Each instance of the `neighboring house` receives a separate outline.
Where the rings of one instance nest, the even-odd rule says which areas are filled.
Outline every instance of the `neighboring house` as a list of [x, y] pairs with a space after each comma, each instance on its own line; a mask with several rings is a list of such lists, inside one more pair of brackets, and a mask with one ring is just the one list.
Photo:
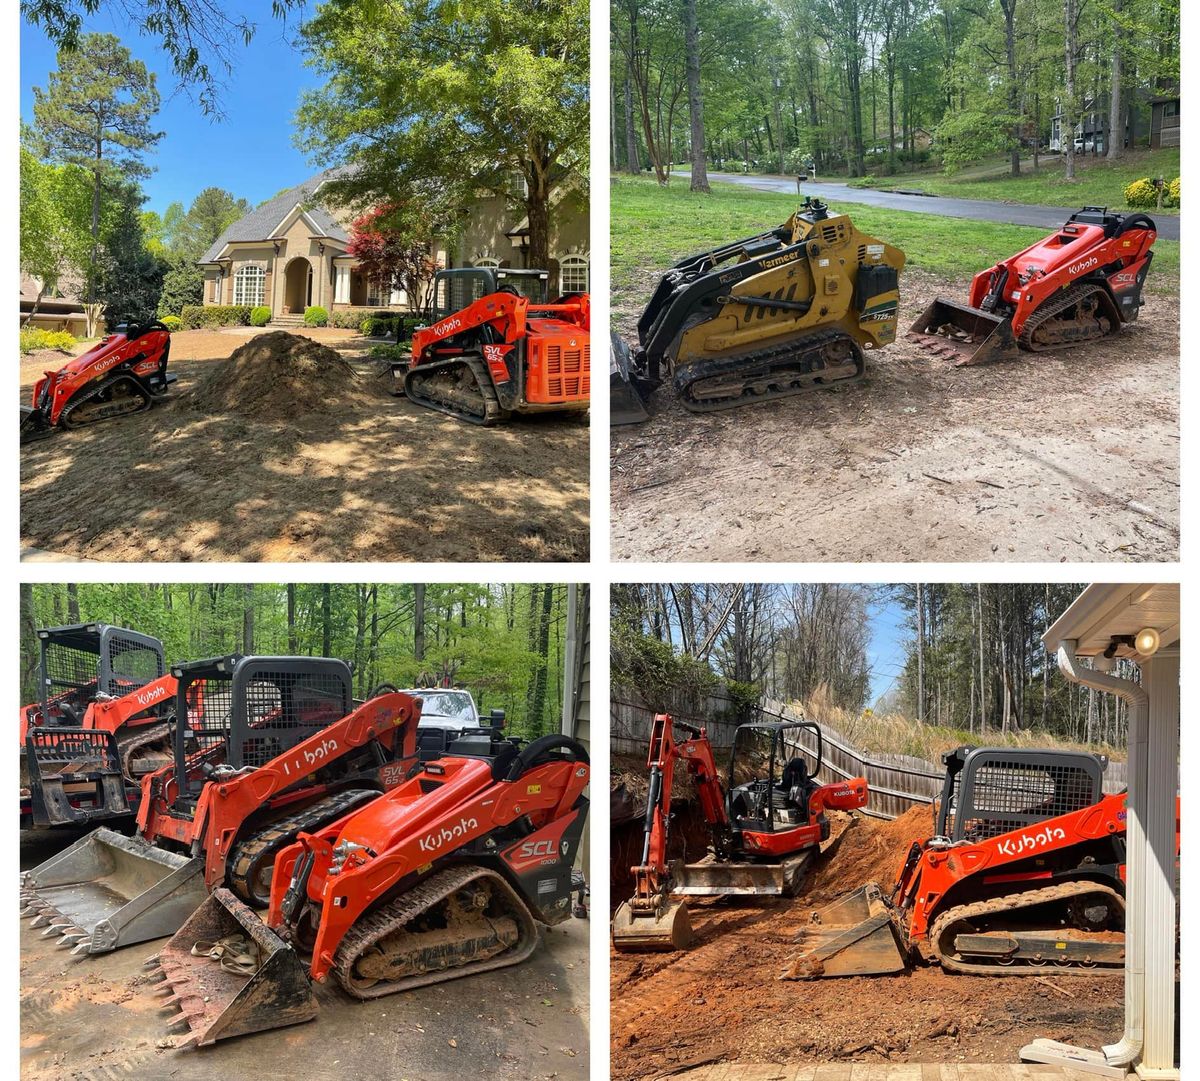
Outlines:
[[[38, 297], [43, 288], [40, 280], [22, 272], [20, 280], [20, 293], [19, 302], [20, 324], [49, 331], [65, 330], [79, 338], [86, 337], [86, 316], [81, 297], [81, 283], [77, 280], [61, 280], [57, 289], [46, 290], [39, 302]], [[103, 320], [98, 323], [97, 333], [103, 335], [105, 331]], [[32, 318], [27, 317], [34, 311]]]
[[[272, 309], [274, 322], [296, 321], [308, 306], [321, 306], [328, 310], [379, 309], [409, 310], [420, 304], [421, 298], [409, 298], [403, 290], [384, 290], [358, 270], [357, 260], [347, 252], [353, 215], [321, 205], [320, 188], [336, 174], [331, 169], [281, 193], [230, 225], [199, 261], [204, 270], [204, 304], [264, 305]], [[527, 228], [510, 200], [497, 196], [478, 199], [468, 209], [459, 237], [452, 245], [439, 245], [434, 254], [440, 266], [526, 266]], [[551, 291], [585, 291], [589, 286], [588, 219], [586, 199], [564, 188], [551, 209]]]
[[[1108, 145], [1109, 103], [1106, 96], [1087, 100], [1074, 126], [1074, 139], [1082, 141], [1084, 150], [1089, 153], [1104, 154]], [[1147, 123], [1147, 107], [1153, 99], [1149, 99], [1142, 90], [1127, 97], [1125, 108], [1125, 120], [1123, 142], [1124, 147], [1134, 147], [1149, 134]], [[1051, 119], [1049, 150], [1062, 153], [1066, 148], [1063, 136], [1064, 119], [1060, 103], [1056, 103], [1056, 110]]]
[[1153, 149], [1180, 146], [1180, 96], [1177, 92], [1150, 98], [1151, 111], [1150, 144]]

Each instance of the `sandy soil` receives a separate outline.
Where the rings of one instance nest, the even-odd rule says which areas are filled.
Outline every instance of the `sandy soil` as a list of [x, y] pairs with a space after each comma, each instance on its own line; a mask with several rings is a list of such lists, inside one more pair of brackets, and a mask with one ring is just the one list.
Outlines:
[[[254, 332], [233, 328], [222, 331], [186, 331], [173, 336], [171, 364], [179, 379], [167, 400], [146, 413], [33, 442], [22, 448], [22, 546], [53, 553], [109, 561], [582, 561], [588, 558], [588, 426], [575, 417], [525, 417], [493, 429], [480, 429], [372, 390], [372, 408], [271, 420], [268, 415], [203, 414], [187, 406], [191, 388]], [[379, 363], [366, 356], [370, 344], [352, 331], [325, 329], [302, 332], [342, 352], [369, 387]], [[42, 369], [62, 365], [62, 353], [25, 356], [21, 365], [23, 404]]]
[[760, 1063], [1017, 1061], [1020, 1047], [1039, 1036], [1095, 1048], [1118, 1037], [1123, 1023], [1123, 976], [1076, 976], [1049, 970], [1040, 978], [1001, 979], [950, 975], [935, 967], [920, 967], [904, 975], [806, 982], [782, 981], [776, 977], [799, 948], [792, 942], [813, 909], [870, 880], [892, 883], [909, 839], [927, 830], [928, 808], [918, 808], [892, 824], [861, 817], [818, 864], [800, 897], [752, 902], [690, 899], [689, 910], [701, 943], [687, 952], [660, 954], [611, 954], [611, 1057], [613, 1081], [630, 1081], [690, 1063], [721, 1060]]
[[[785, 401], [699, 417], [682, 409], [668, 386], [655, 393], [652, 420], [640, 426], [612, 429], [612, 532], [613, 558], [642, 561], [1167, 561], [1179, 558], [1179, 307], [1175, 299], [1149, 295], [1138, 322], [1097, 347], [961, 370], [932, 358], [904, 340], [868, 358], [868, 375], [858, 383]], [[900, 325], [907, 328], [932, 296], [965, 297], [967, 287], [906, 270], [902, 278]], [[628, 341], [636, 341], [636, 317], [657, 276], [649, 267], [636, 282], [614, 293], [614, 327]]]

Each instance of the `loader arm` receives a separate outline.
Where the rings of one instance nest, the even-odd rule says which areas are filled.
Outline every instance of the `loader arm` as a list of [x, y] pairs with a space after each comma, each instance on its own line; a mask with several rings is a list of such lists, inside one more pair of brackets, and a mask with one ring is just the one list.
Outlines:
[[174, 699], [177, 689], [177, 681], [174, 676], [168, 673], [146, 684], [127, 694], [115, 699], [93, 701], [89, 706], [85, 715], [83, 727], [92, 728], [114, 733], [126, 724], [133, 726], [152, 723], [157, 720], [157, 715], [141, 716], [147, 710], [160, 703], [169, 703]]

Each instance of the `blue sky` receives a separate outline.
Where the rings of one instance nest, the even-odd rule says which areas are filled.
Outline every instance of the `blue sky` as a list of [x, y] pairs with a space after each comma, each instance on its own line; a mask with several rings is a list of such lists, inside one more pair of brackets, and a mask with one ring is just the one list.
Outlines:
[[[148, 198], [144, 208], [163, 212], [173, 200], [187, 207], [198, 192], [208, 186], [220, 186], [256, 204], [318, 171], [292, 144], [292, 119], [302, 89], [317, 85], [315, 73], [303, 66], [302, 54], [287, 43], [299, 26], [299, 13], [292, 13], [285, 24], [271, 17], [269, 1], [245, 0], [238, 5], [259, 28], [249, 47], [236, 46], [234, 68], [222, 97], [225, 120], [208, 119], [186, 92], [178, 92], [169, 61], [152, 38], [141, 37], [112, 12], [102, 11], [84, 23], [88, 30], [113, 33], [156, 74], [163, 102], [154, 127], [166, 133], [146, 160], [156, 171], [142, 183]], [[38, 30], [21, 21], [21, 119], [32, 123], [33, 86], [46, 87], [48, 74], [57, 67], [55, 52]]]
[[873, 706], [878, 698], [887, 692], [903, 671], [906, 654], [905, 642], [912, 637], [912, 632], [906, 624], [907, 614], [898, 603], [890, 601], [883, 603], [873, 603], [868, 606], [868, 616], [871, 634], [868, 650], [868, 659], [871, 671], [869, 705]]

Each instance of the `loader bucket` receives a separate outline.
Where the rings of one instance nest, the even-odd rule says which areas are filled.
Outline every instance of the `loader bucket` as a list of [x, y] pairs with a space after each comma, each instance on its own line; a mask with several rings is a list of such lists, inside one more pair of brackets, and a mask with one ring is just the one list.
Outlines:
[[42, 410], [22, 405], [20, 413], [20, 443], [22, 444], [51, 435], [53, 430], [46, 420]]
[[614, 334], [610, 334], [610, 427], [642, 423], [649, 419], [649, 415], [645, 405], [637, 371], [629, 347]]
[[203, 861], [164, 851], [140, 840], [101, 827], [22, 876], [21, 903], [23, 916], [31, 916], [33, 927], [46, 927], [42, 937], [58, 935], [61, 948], [72, 947], [73, 954], [104, 953], [120, 947], [172, 934], [204, 899]]
[[1011, 319], [941, 298], [935, 298], [912, 325], [908, 337], [927, 351], [954, 360], [955, 366], [971, 366], [1014, 357], [1019, 351], [1013, 331]]
[[809, 979], [856, 975], [878, 975], [904, 971], [907, 967], [906, 954], [895, 918], [878, 885], [870, 884], [844, 896], [830, 905], [813, 913], [811, 926], [798, 934], [795, 940], [804, 947], [803, 952], [791, 960], [780, 979]]
[[[169, 940], [158, 955], [146, 962], [146, 968], [155, 971], [151, 979], [163, 984], [156, 993], [164, 996], [163, 1008], [177, 1009], [180, 1015], [172, 1020], [169, 1031], [184, 1038], [174, 1044], [179, 1049], [211, 1044], [219, 1040], [299, 1023], [315, 1018], [318, 1008], [307, 973], [298, 955], [248, 907], [223, 887], [214, 891]], [[203, 952], [207, 946], [223, 941], [227, 942], [225, 954], [216, 958]], [[246, 961], [244, 971], [224, 962], [236, 955]], [[236, 935], [239, 943], [230, 945]]]
[[671, 902], [652, 913], [636, 913], [629, 902], [623, 903], [613, 917], [613, 946], [620, 952], [669, 951], [686, 949], [695, 941], [690, 921], [690, 917], [685, 901]]

